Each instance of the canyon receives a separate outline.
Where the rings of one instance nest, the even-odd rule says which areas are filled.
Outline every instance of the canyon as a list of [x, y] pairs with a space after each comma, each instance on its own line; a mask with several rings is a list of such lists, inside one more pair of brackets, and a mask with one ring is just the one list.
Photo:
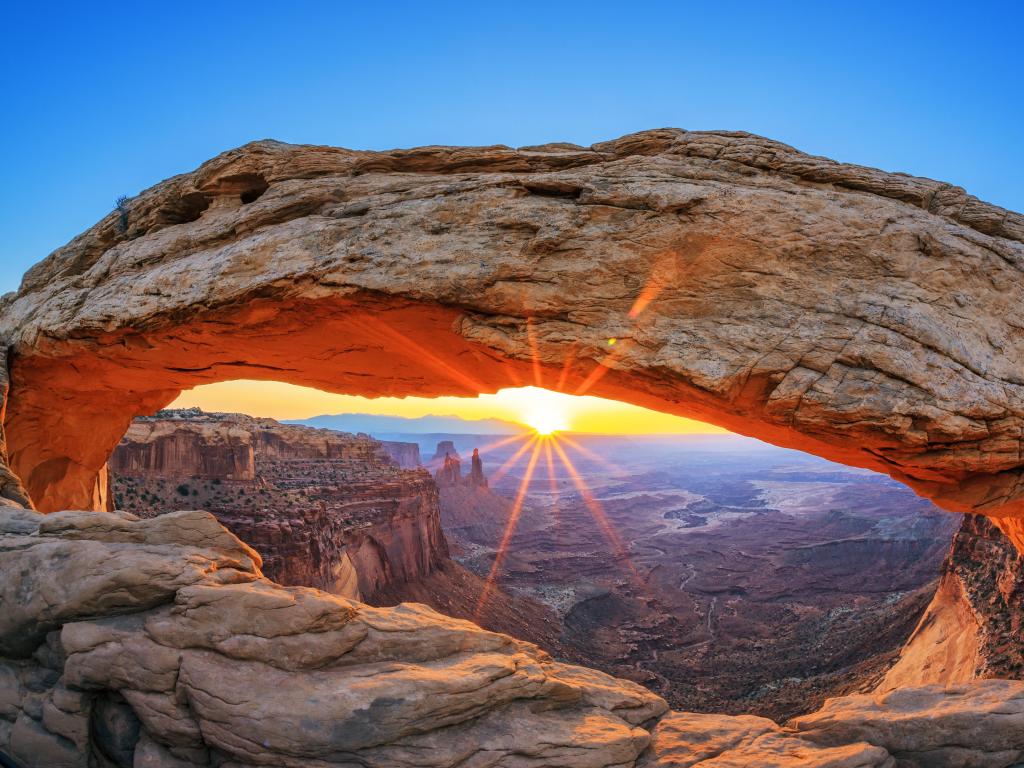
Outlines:
[[[923, 684], [929, 670], [967, 677], [963, 648], [991, 656], [993, 672], [1012, 668], [1016, 625], [1003, 609], [1016, 596], [1016, 552], [1024, 547], [1020, 438], [1024, 415], [1024, 338], [1014, 320], [1023, 297], [1024, 216], [977, 200], [951, 184], [833, 162], [751, 134], [663, 129], [586, 146], [430, 148], [378, 153], [256, 141], [146, 190], [28, 271], [19, 290], [0, 299], [0, 338], [7, 344], [0, 513], [2, 749], [33, 765], [404, 765], [603, 766], [731, 764], [1010, 766], [1024, 757], [1021, 682], [999, 679]], [[670, 711], [664, 699], [631, 682], [555, 662], [536, 647], [412, 605], [378, 608], [320, 591], [276, 585], [261, 574], [259, 557], [206, 513], [186, 511], [144, 519], [114, 510], [106, 462], [134, 417], [154, 412], [194, 385], [242, 377], [279, 380], [353, 394], [475, 394], [524, 383], [608, 397], [691, 417], [849, 465], [884, 472], [947, 510], [985, 516], [981, 528], [959, 537], [962, 554], [915, 633], [921, 653], [909, 656], [893, 691], [840, 696], [787, 723]], [[987, 607], [974, 622], [962, 599], [973, 594]]]
[[[1019, 573], [1012, 547], [996, 528], [969, 517], [963, 522], [877, 476], [736, 438], [592, 438], [580, 435], [559, 440], [568, 462], [554, 461], [540, 481], [522, 486], [525, 439], [465, 435], [439, 441], [423, 469], [400, 469], [392, 457], [396, 444], [409, 456], [422, 447], [235, 414], [210, 414], [192, 408], [136, 418], [110, 459], [110, 476], [116, 508], [143, 517], [189, 508], [205, 509], [261, 555], [263, 574], [282, 585], [313, 587], [382, 607], [411, 600], [537, 644], [555, 657], [641, 683], [679, 709], [765, 716], [780, 722], [819, 708], [828, 696], [899, 687], [905, 675], [930, 682], [964, 682], [980, 677], [1018, 677], [1019, 595], [1006, 580]], [[478, 445], [504, 471], [491, 489]], [[515, 496], [526, 493], [514, 531], [506, 535]], [[945, 615], [949, 605], [970, 618], [969, 632]], [[481, 600], [501, 542], [503, 564]], [[956, 659], [958, 671], [934, 665], [932, 658]], [[593, 504], [607, 517], [604, 530], [594, 519]], [[580, 495], [579, 480], [590, 495], [590, 503]], [[977, 555], [1002, 546], [998, 556]]]
[[449, 558], [440, 524], [436, 487], [424, 470], [401, 469], [391, 455], [397, 451], [372, 438], [279, 423], [238, 414], [207, 414], [197, 410], [159, 411], [154, 417], [136, 419], [114, 452], [110, 464], [116, 508], [146, 516], [187, 506], [212, 512], [227, 528], [261, 554], [264, 574], [280, 584], [313, 587], [355, 599], [366, 599], [384, 587], [411, 581], [434, 572]]
[[[503, 549], [496, 582], [507, 591], [539, 601], [554, 610], [573, 661], [642, 683], [680, 709], [766, 716], [780, 721], [815, 710], [828, 696], [872, 690], [889, 670], [933, 595], [942, 563], [960, 521], [885, 478], [732, 436], [602, 437], [577, 435], [556, 438], [550, 464], [542, 457], [531, 482], [523, 486], [527, 457], [508, 464], [519, 444], [486, 449], [489, 462], [507, 467], [486, 489], [440, 487], [442, 522], [454, 558], [483, 577], [493, 570], [498, 548]], [[512, 534], [505, 533], [513, 501], [521, 491], [525, 498]]]
[[[236, 413], [206, 413], [198, 409], [177, 409], [135, 419], [111, 456], [110, 469], [112, 495], [117, 509], [144, 518], [183, 509], [203, 509], [261, 555], [263, 575], [282, 585], [311, 587], [380, 607], [409, 601], [421, 602], [453, 617], [475, 620], [484, 627], [529, 640], [562, 657], [569, 655], [560, 637], [557, 617], [540, 603], [495, 590], [485, 606], [478, 606], [484, 580], [451, 559], [441, 521], [439, 492], [455, 486], [487, 487], [479, 457], [463, 484], [456, 458], [447, 459], [448, 481], [434, 481], [428, 468], [420, 467], [418, 444], [376, 440], [371, 437], [278, 422]], [[427, 463], [443, 475], [445, 454]], [[399, 462], [417, 460], [414, 468], [403, 468]]]

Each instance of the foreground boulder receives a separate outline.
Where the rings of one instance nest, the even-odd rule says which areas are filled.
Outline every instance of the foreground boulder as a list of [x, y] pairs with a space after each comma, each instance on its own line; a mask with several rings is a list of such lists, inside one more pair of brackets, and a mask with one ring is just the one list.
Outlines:
[[664, 701], [639, 686], [593, 671], [557, 663], [534, 646], [441, 615], [415, 603], [382, 610], [311, 589], [282, 587], [261, 577], [258, 556], [204, 512], [178, 512], [143, 521], [124, 514], [66, 512], [46, 516], [13, 508], [0, 516], [0, 649], [0, 749], [27, 766], [88, 766], [102, 754], [105, 766], [453, 766], [457, 765], [592, 766], [632, 765], [650, 741], [643, 726], [668, 710]]
[[814, 766], [818, 768], [892, 768], [896, 762], [885, 749], [857, 740], [835, 747], [823, 746], [810, 742], [766, 719], [758, 717], [687, 713], [671, 713], [662, 719], [652, 732], [652, 743], [640, 765], [649, 768], [738, 768], [748, 766], [763, 768], [781, 768], [785, 766]]
[[259, 556], [204, 512], [176, 512], [143, 521], [125, 513], [62, 512], [46, 516], [9, 506], [0, 510], [0, 752], [28, 768], [196, 768], [250, 768], [254, 766], [377, 768], [571, 768], [776, 766], [795, 765], [823, 768], [892, 768], [895, 758], [910, 766], [1008, 766], [1024, 758], [1024, 683], [989, 681], [952, 688], [907, 689], [886, 697], [853, 696], [831, 700], [822, 711], [782, 727], [762, 718], [668, 712], [664, 700], [633, 683], [555, 661], [535, 646], [410, 603], [382, 610], [313, 589], [282, 587], [261, 576]]
[[829, 700], [819, 712], [797, 718], [790, 723], [804, 738], [823, 745], [841, 745], [857, 740], [884, 745], [897, 758], [907, 764], [949, 768], [995, 768], [1024, 762], [1024, 681], [984, 680], [942, 687], [938, 686], [899, 689], [887, 694], [852, 695]]

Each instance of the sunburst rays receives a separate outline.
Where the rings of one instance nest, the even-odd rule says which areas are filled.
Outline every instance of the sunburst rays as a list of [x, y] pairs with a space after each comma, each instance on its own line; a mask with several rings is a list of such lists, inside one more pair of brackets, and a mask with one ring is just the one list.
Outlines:
[[475, 611], [477, 618], [481, 615], [499, 573], [520, 516], [529, 486], [540, 453], [541, 437], [535, 437], [524, 448], [533, 445], [533, 450], [528, 461], [526, 470], [520, 483], [501, 539], [495, 555], [495, 559], [488, 577], [481, 592]]
[[[544, 455], [547, 472], [548, 487], [551, 495], [551, 508], [556, 532], [560, 530], [561, 491], [557, 483], [556, 461], [570, 478], [584, 505], [599, 530], [611, 548], [614, 558], [632, 582], [642, 587], [643, 581], [629, 555], [629, 550], [602, 506], [561, 443], [580, 449], [584, 447], [563, 435], [553, 434], [547, 435], [535, 434], [508, 459], [492, 477], [492, 481], [507, 474], [510, 470], [526, 462], [506, 523], [494, 555], [494, 559], [477, 603], [475, 617], [480, 618], [500, 577], [502, 568], [508, 555], [511, 542], [520, 521], [540, 455]], [[588, 455], [601, 459], [584, 448]]]
[[[614, 474], [622, 474], [620, 469], [565, 434], [558, 434], [565, 427], [545, 428], [534, 420], [531, 424], [536, 431], [492, 474], [492, 484], [521, 463], [529, 451], [529, 456], [490, 569], [476, 607], [475, 615], [479, 618], [499, 580], [514, 535], [522, 514], [539, 456], [544, 455], [555, 531], [560, 531], [561, 492], [557, 480], [556, 461], [560, 463], [572, 482], [590, 516], [612, 550], [615, 560], [624, 570], [633, 583], [643, 589], [644, 583], [630, 557], [628, 548], [609, 517], [568, 454], [562, 443]], [[670, 284], [678, 279], [675, 251], [663, 251], [655, 261], [642, 289], [627, 314], [628, 321], [633, 324]], [[572, 395], [584, 396], [613, 368], [616, 361], [628, 353], [633, 339], [608, 338], [608, 351], [573, 390]], [[534, 320], [528, 315], [525, 326], [530, 353], [534, 386], [545, 388], [544, 372]], [[565, 392], [581, 346], [579, 340], [571, 345], [564, 359], [554, 389], [560, 392]], [[510, 438], [491, 446], [497, 448], [517, 438]]]

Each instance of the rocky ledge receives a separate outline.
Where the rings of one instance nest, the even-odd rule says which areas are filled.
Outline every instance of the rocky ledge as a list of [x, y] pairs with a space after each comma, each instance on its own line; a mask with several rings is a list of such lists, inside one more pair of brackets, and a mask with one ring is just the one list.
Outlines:
[[536, 647], [410, 603], [384, 610], [308, 588], [282, 587], [261, 576], [259, 555], [204, 512], [182, 511], [144, 520], [125, 513], [60, 512], [47, 516], [5, 505], [0, 514], [0, 751], [29, 768], [108, 766], [147, 768], [282, 766], [286, 768], [340, 766], [574, 767], [796, 765], [854, 768], [873, 766], [1009, 766], [1024, 758], [1024, 683], [992, 680], [946, 688], [905, 689], [891, 695], [843, 697], [783, 728], [762, 718], [670, 713], [664, 701], [636, 684], [555, 661]]

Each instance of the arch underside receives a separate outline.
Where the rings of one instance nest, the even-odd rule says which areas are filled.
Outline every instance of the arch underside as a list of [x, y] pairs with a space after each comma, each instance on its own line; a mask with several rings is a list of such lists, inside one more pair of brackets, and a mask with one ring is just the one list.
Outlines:
[[715, 424], [774, 443], [890, 474], [947, 509], [993, 515], [1020, 545], [1024, 331], [1016, 319], [1021, 300], [1022, 217], [975, 201], [949, 185], [832, 163], [750, 135], [662, 131], [636, 135], [586, 149], [562, 145], [522, 150], [433, 148], [391, 153], [364, 153], [263, 142], [241, 148], [144, 192], [130, 204], [126, 220], [115, 213], [29, 272], [21, 289], [2, 309], [2, 332], [11, 348], [11, 389], [5, 421], [10, 461], [39, 510], [103, 508], [103, 465], [133, 416], [154, 411], [196, 384], [239, 378], [271, 379], [362, 395], [469, 395], [527, 384], [618, 399]]

